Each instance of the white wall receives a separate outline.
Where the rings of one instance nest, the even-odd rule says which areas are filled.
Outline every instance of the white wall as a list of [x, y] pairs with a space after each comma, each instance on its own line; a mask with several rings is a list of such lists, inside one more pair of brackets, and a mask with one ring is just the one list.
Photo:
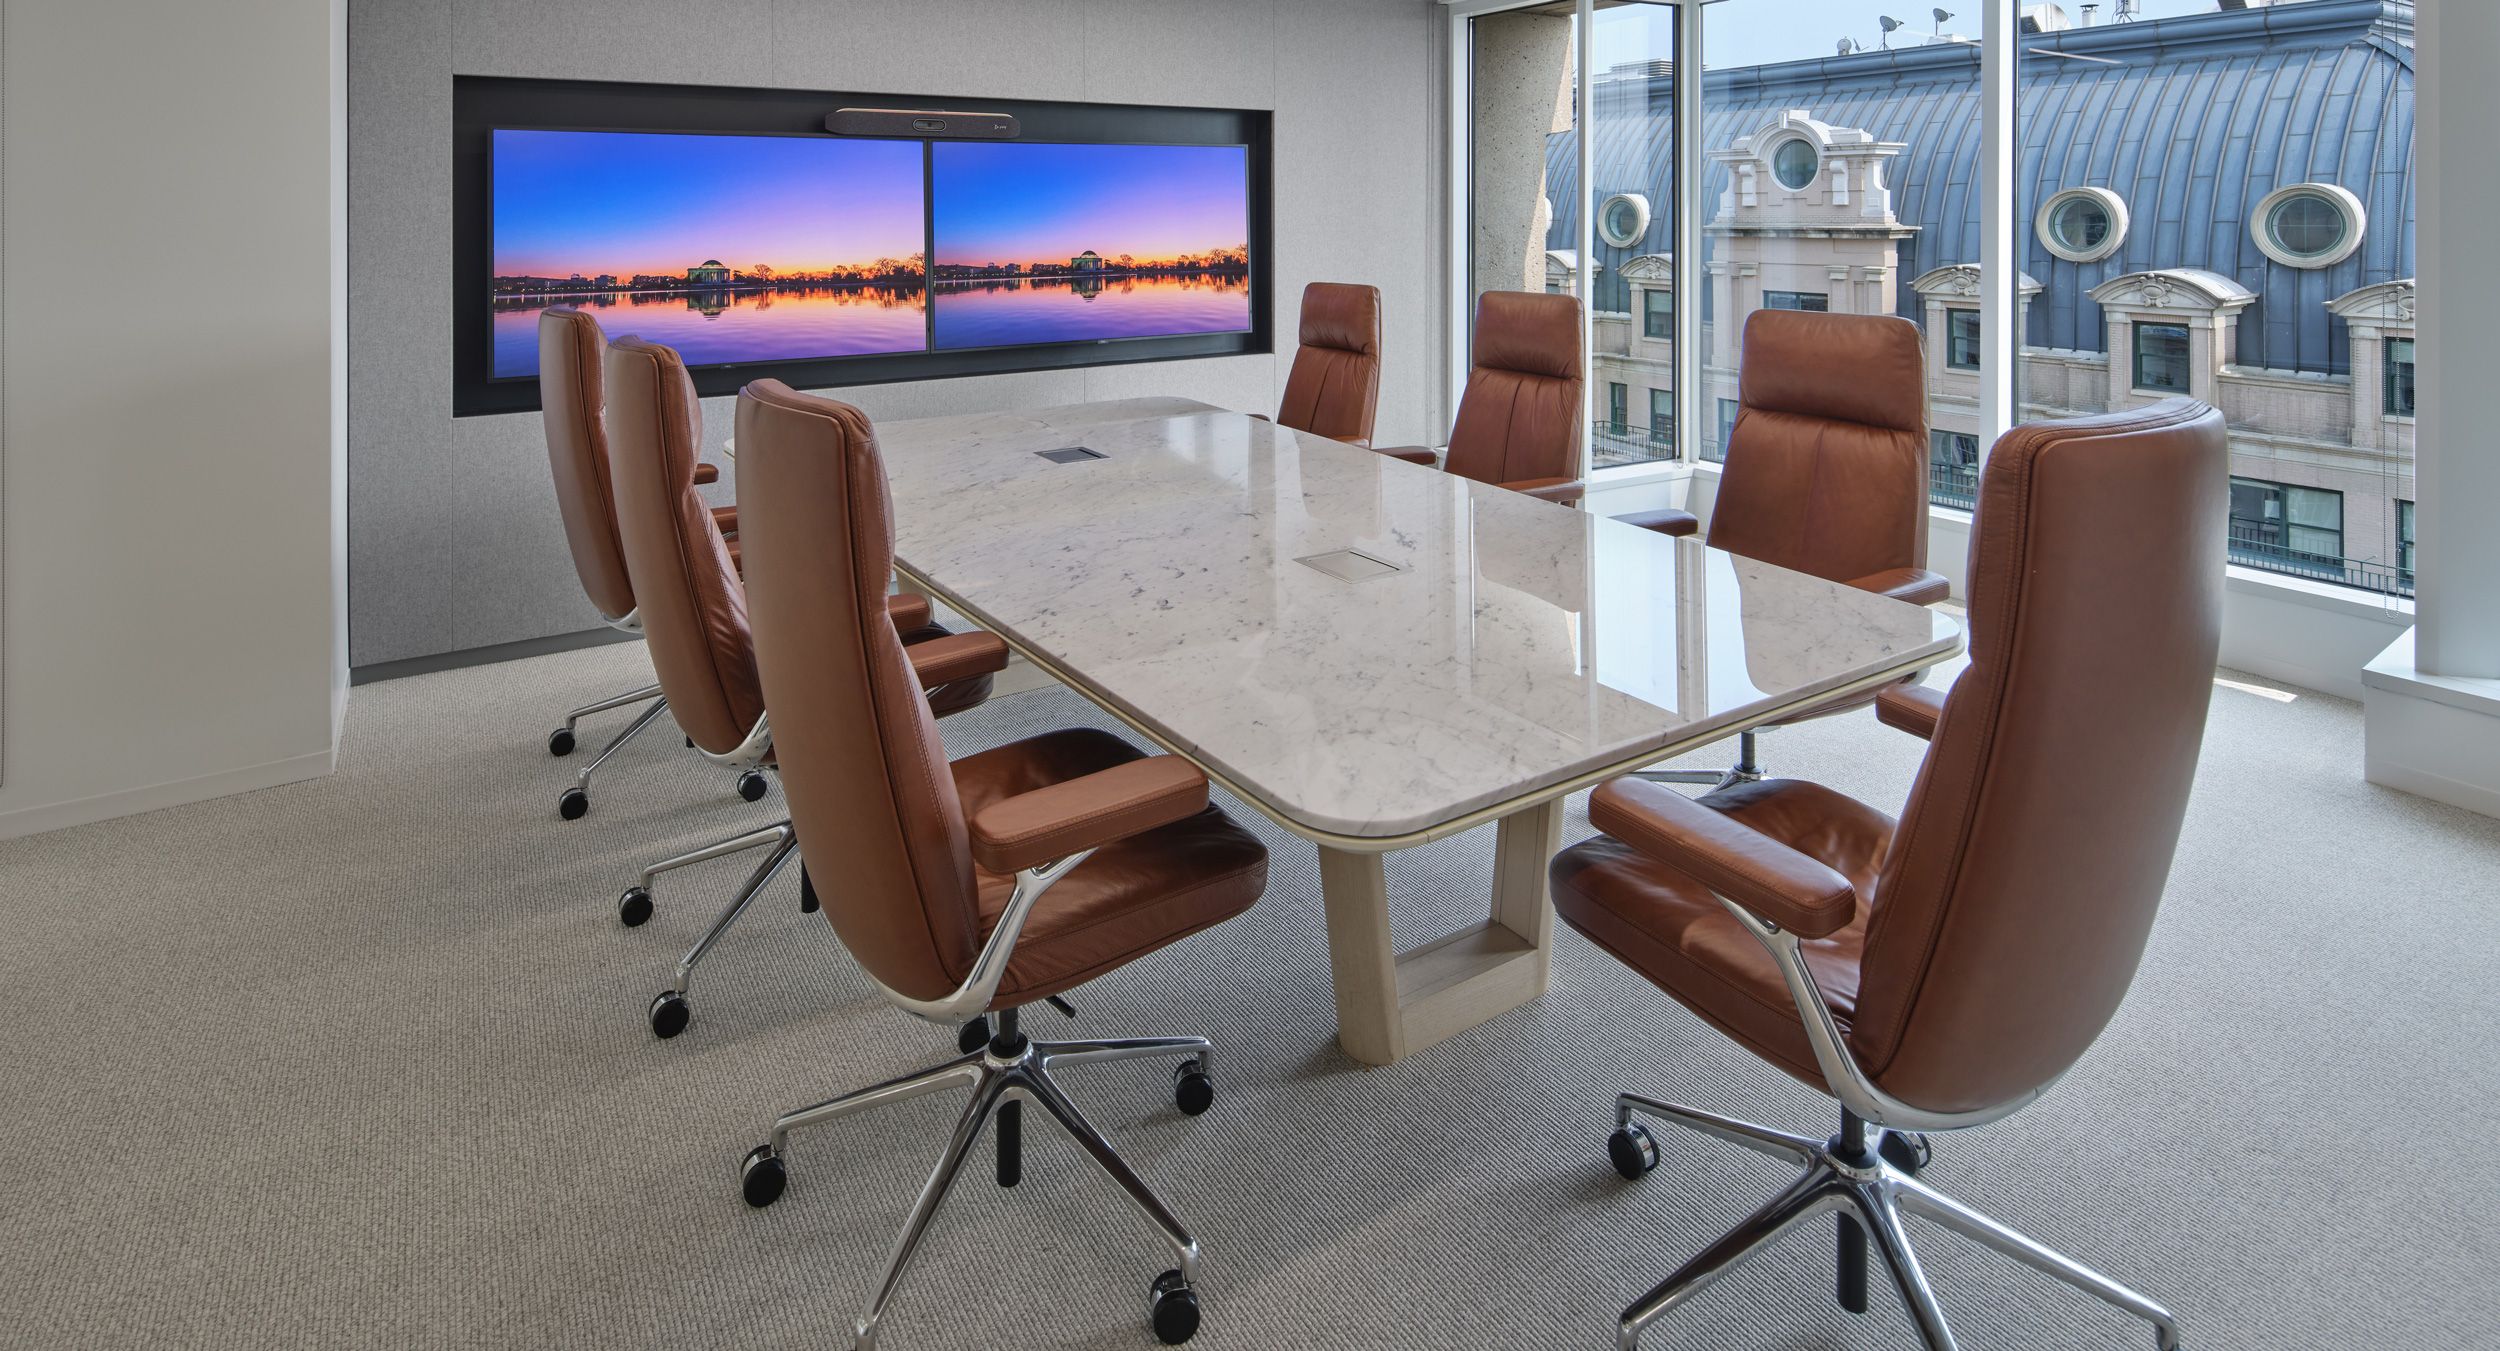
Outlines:
[[5, 395], [5, 747], [0, 763], [0, 838], [320, 774], [331, 768], [343, 683], [343, 5], [334, 0], [83, 0], [5, 6], [5, 212], [0, 224]]

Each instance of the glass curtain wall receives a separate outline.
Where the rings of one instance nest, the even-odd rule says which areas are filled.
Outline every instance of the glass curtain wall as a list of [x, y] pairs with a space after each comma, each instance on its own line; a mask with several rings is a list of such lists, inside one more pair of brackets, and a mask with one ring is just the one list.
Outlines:
[[[1562, 188], [1556, 195], [1558, 221], [1549, 240], [1576, 269], [1586, 271], [1585, 292], [1592, 307], [1592, 363], [1597, 381], [1628, 391], [1629, 416], [1602, 416], [1591, 431], [1591, 465], [1594, 470], [1675, 460], [1680, 456], [1675, 422], [1674, 200], [1675, 6], [1611, 1], [1597, 7], [1591, 36], [1592, 181], [1581, 191], [1575, 136], [1555, 136], [1548, 148], [1549, 173]], [[1591, 212], [1591, 257], [1585, 269], [1577, 269], [1578, 213]]]

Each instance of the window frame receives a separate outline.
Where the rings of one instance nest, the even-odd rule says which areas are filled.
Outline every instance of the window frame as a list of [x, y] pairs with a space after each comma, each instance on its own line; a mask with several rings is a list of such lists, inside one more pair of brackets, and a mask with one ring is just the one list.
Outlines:
[[[1948, 308], [1945, 313], [1945, 367], [1952, 371], [1975, 372], [1980, 371], [1983, 352], [1980, 314], [1976, 308]], [[1970, 358], [1966, 362], [1961, 355], [1966, 345]]]
[[[1829, 292], [1774, 291], [1764, 290], [1762, 309], [1792, 312], [1829, 313]], [[1777, 304], [1774, 298], [1784, 298], [1791, 301], [1815, 300], [1819, 304]]]
[[[2249, 228], [2253, 242], [2269, 259], [2281, 265], [2306, 270], [2322, 270], [2343, 263], [2361, 248], [2369, 226], [2366, 208], [2356, 194], [2336, 184], [2307, 181], [2278, 188], [2261, 199], [2251, 214]], [[2277, 214], [2294, 200], [2322, 201], [2341, 216], [2346, 231], [2334, 247], [2314, 253], [2304, 253], [2286, 247], [2277, 236], [2273, 225]]]
[[[2382, 416], [2410, 420], [2415, 417], [2418, 404], [2418, 388], [2416, 384], [2416, 337], [2391, 337], [2383, 339], [2382, 364]], [[2395, 360], [2396, 348], [2401, 343], [2406, 355], [2401, 365], [2405, 373], [2406, 396], [2402, 410], [2396, 408], [2397, 372], [2400, 363]]]
[[1642, 287], [1641, 291], [1642, 301], [1642, 337], [1651, 340], [1674, 341], [1674, 312], [1673, 293], [1671, 289], [1655, 287]]
[[[2140, 319], [2132, 322], [2130, 338], [2131, 390], [2140, 393], [2165, 395], [2190, 393], [2195, 385], [2193, 330], [2189, 324]], [[2183, 347], [2177, 359], [2182, 382], [2176, 386], [2147, 384], [2145, 340], [2148, 333], [2156, 330], [2175, 331]]]
[[[2102, 261], [2116, 254], [2125, 244], [2131, 223], [2131, 215], [2124, 199], [2107, 188], [2083, 186], [2063, 189], [2051, 195], [2043, 204], [2034, 220], [2034, 233], [2040, 244], [2053, 255], [2067, 262], [2082, 264]], [[2067, 208], [2078, 202], [2091, 202], [2102, 210], [2108, 225], [2108, 233], [2099, 243], [2078, 249], [2067, 243], [2056, 226]]]

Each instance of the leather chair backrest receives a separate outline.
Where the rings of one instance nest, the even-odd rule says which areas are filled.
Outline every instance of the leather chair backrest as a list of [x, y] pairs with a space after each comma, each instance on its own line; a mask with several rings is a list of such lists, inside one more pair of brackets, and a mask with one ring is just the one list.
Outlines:
[[1711, 546], [1835, 581], [1847, 581], [1892, 569], [1925, 567], [1929, 496], [1930, 458], [1922, 337], [1917, 326], [1899, 317], [1760, 310], [1745, 323], [1739, 411], [1730, 436], [1707, 531]]
[[1377, 287], [1317, 281], [1306, 286], [1301, 304], [1299, 346], [1290, 369], [1277, 420], [1280, 425], [1330, 438], [1368, 444], [1374, 434], [1380, 375], [1380, 299]]
[[1928, 1110], [1973, 1111], [2020, 1105], [2072, 1066], [2113, 1015], [2135, 972], [2166, 882], [2200, 748], [2217, 653], [2224, 580], [2228, 468], [2224, 421], [2210, 406], [2180, 398], [2140, 410], [2018, 428], [1998, 442], [1983, 472], [1970, 557], [1970, 667], [1955, 683], [1877, 882], [1850, 1038], [1862, 1066], [1892, 1096]]
[[1579, 300], [1575, 296], [1489, 290], [1479, 297], [1473, 340], [1472, 366], [1443, 463], [1448, 472], [1489, 484], [1581, 476], [1582, 390]]
[[702, 426], [699, 400], [677, 352], [630, 336], [610, 345], [606, 358], [606, 425], [619, 532], [652, 661], [676, 722], [705, 751], [726, 755], [747, 737], [765, 708], [755, 668], [744, 587], [720, 531], [692, 479], [699, 459]]
[[541, 311], [538, 327], [543, 427], [557, 499], [574, 565], [585, 594], [605, 619], [620, 620], [637, 607], [617, 532], [602, 418], [606, 341], [594, 318], [573, 307], [555, 306]]
[[910, 998], [929, 999], [949, 993], [968, 972], [981, 936], [977, 889], [964, 814], [932, 714], [884, 607], [893, 560], [893, 526], [886, 474], [868, 417], [851, 405], [796, 393], [777, 380], [758, 380], [740, 392], [735, 425], [742, 493], [740, 532], [749, 582], [758, 661], [769, 700], [785, 798], [803, 857], [840, 884], [819, 889], [822, 906], [847, 947], [880, 983]]

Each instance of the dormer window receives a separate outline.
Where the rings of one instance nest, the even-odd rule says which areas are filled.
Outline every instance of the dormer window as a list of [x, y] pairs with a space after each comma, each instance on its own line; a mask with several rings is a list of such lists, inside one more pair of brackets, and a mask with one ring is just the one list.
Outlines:
[[2342, 262], [2359, 249], [2366, 227], [2366, 213], [2356, 194], [2333, 184], [2312, 183], [2280, 188], [2260, 201], [2251, 226], [2255, 243], [2274, 261], [2297, 268], [2320, 269]]
[[1596, 217], [1599, 236], [1608, 244], [1616, 248], [1630, 248], [1638, 245], [1647, 231], [1651, 217], [1651, 206], [1644, 195], [1631, 193], [1611, 195], [1605, 200]]
[[2053, 195], [2043, 206], [2036, 222], [2036, 232], [2043, 246], [2060, 259], [2076, 263], [2094, 262], [2110, 257], [2124, 244], [2130, 218], [2124, 200], [2105, 188], [2085, 187], [2067, 189]]

